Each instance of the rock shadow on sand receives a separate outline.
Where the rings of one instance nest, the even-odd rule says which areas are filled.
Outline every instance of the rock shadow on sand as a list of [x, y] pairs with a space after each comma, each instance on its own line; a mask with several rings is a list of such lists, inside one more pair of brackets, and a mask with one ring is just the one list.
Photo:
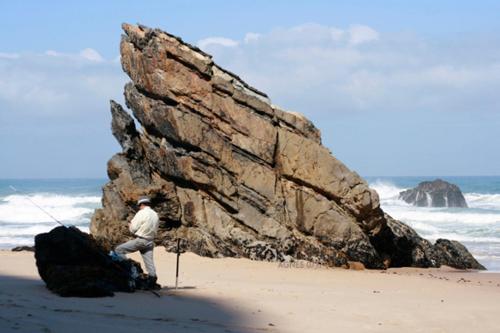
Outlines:
[[160, 290], [161, 297], [157, 297], [151, 293], [145, 291], [133, 293], [116, 293], [115, 297], [99, 298], [90, 298], [60, 297], [47, 290], [42, 280], [5, 275], [0, 275], [0, 332], [80, 332], [84, 333], [95, 332], [209, 332], [264, 332], [274, 331], [273, 328], [264, 326], [265, 321], [238, 310], [237, 304], [229, 304], [228, 302], [196, 295], [197, 288], [193, 286], [186, 286], [175, 289], [171, 287]]

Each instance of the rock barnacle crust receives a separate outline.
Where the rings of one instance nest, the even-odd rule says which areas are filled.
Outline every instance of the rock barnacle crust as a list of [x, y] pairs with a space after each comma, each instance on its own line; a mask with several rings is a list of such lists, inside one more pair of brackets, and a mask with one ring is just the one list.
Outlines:
[[[398, 265], [417, 266], [434, 266], [439, 265], [419, 243], [424, 241], [410, 228], [397, 221], [390, 225], [387, 217], [381, 209], [378, 196], [359, 175], [349, 169], [321, 144], [320, 132], [308, 119], [297, 113], [288, 112], [272, 104], [267, 95], [249, 85], [236, 75], [216, 65], [210, 55], [172, 35], [157, 29], [125, 24], [121, 44], [121, 59], [123, 68], [132, 81], [125, 86], [125, 102], [140, 125], [139, 130], [130, 114], [119, 104], [111, 101], [112, 130], [123, 149], [108, 162], [109, 181], [103, 188], [103, 208], [96, 211], [91, 221], [91, 232], [100, 239], [115, 244], [127, 238], [127, 222], [135, 212], [134, 203], [140, 195], [149, 195], [163, 223], [157, 242], [172, 250], [177, 238], [184, 238], [187, 249], [201, 255], [215, 257], [223, 256], [244, 257], [253, 259], [283, 261], [301, 259], [332, 266], [348, 266], [348, 261], [359, 262], [368, 268], [381, 268]], [[411, 241], [405, 241], [406, 232], [411, 234]]]

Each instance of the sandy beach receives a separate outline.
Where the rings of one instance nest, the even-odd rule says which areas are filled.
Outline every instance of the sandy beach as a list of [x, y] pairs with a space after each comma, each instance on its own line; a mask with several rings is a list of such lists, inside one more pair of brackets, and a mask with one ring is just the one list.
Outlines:
[[385, 271], [358, 271], [326, 268], [306, 263], [283, 264], [251, 261], [246, 259], [209, 259], [189, 253], [181, 255], [180, 289], [172, 290], [175, 280], [175, 255], [157, 247], [155, 254], [160, 283], [164, 286], [158, 297], [149, 292], [117, 293], [115, 297], [90, 299], [74, 298], [62, 298], [49, 292], [37, 273], [33, 253], [0, 251], [0, 332], [251, 332], [472, 332], [499, 332], [500, 326], [498, 312], [500, 301], [500, 273], [465, 272], [448, 269], [392, 269]]

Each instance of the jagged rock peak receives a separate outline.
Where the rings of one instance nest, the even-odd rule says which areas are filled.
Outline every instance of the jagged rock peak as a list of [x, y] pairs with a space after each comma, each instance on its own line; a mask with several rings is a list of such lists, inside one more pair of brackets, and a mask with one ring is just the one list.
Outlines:
[[[123, 23], [123, 28], [126, 34], [122, 38], [121, 48], [123, 68], [142, 92], [146, 92], [167, 102], [182, 102], [177, 99], [187, 95], [200, 102], [200, 107], [221, 108], [221, 105], [205, 105], [211, 102], [224, 102], [224, 98], [221, 101], [201, 98], [211, 93], [232, 97], [234, 101], [251, 111], [281, 124], [308, 138], [320, 142], [320, 132], [311, 122], [301, 115], [287, 112], [273, 105], [266, 94], [249, 85], [236, 75], [214, 64], [211, 56], [205, 53], [198, 48], [184, 42], [179, 38], [158, 29], [151, 29], [141, 25], [137, 26]], [[143, 54], [153, 60], [143, 64], [143, 69], [137, 68], [135, 60], [137, 54]], [[214, 109], [213, 117], [219, 117], [223, 120], [228, 120], [229, 115], [225, 115]], [[185, 80], [178, 80], [175, 74], [184, 74], [189, 73]], [[157, 73], [145, 73], [140, 70], [156, 69]], [[171, 72], [169, 76], [161, 75], [160, 72], [164, 73]], [[161, 61], [161, 59], [170, 59], [173, 61]], [[175, 81], [178, 85], [169, 85]], [[130, 56], [123, 58], [123, 54]]]
[[[109, 182], [103, 187], [103, 208], [96, 211], [92, 219], [91, 232], [97, 237], [114, 244], [127, 238], [126, 221], [133, 217], [135, 200], [142, 195], [149, 195], [162, 221], [162, 227], [157, 242], [171, 249], [177, 238], [185, 239], [189, 250], [204, 256], [237, 256], [265, 260], [285, 260], [304, 259], [328, 265], [347, 266], [349, 261], [362, 262], [367, 268], [381, 268], [393, 265], [439, 265], [428, 257], [431, 252], [423, 250], [421, 259], [414, 255], [416, 248], [422, 248], [418, 235], [409, 227], [391, 228], [379, 204], [379, 197], [362, 178], [334, 157], [321, 143], [320, 131], [303, 116], [283, 110], [271, 104], [267, 95], [248, 85], [236, 75], [216, 65], [211, 56], [173, 36], [157, 29], [124, 24], [120, 49], [123, 68], [132, 81], [125, 86], [125, 101], [142, 128], [136, 129], [132, 117], [117, 103], [112, 102], [112, 131], [124, 150], [108, 162]], [[406, 241], [411, 231], [411, 241]]]
[[437, 178], [435, 181], [426, 181], [419, 183], [417, 187], [399, 193], [399, 198], [415, 206], [424, 207], [455, 207], [466, 208], [468, 207], [464, 196], [458, 186]]

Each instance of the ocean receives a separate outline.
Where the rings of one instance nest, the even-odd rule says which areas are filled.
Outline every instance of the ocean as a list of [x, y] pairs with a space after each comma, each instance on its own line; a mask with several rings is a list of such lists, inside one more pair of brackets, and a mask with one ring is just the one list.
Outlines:
[[[101, 206], [101, 188], [105, 183], [106, 179], [28, 179], [24, 180], [0, 180], [0, 249], [7, 249], [21, 245], [34, 245], [34, 235], [49, 231], [59, 224], [30, 202], [27, 197], [64, 224], [77, 226], [80, 230], [88, 232], [90, 219], [95, 209]], [[9, 186], [24, 192], [24, 194], [14, 192]]]
[[[478, 261], [484, 265], [489, 271], [500, 271], [500, 177], [496, 176], [489, 177], [365, 177], [371, 188], [375, 189], [379, 195], [382, 209], [393, 217], [411, 226], [423, 237], [433, 242], [439, 238], [445, 238], [459, 241], [465, 245]], [[456, 185], [461, 189], [468, 204], [469, 208], [444, 208], [414, 207], [398, 199], [399, 192], [414, 187], [423, 181], [436, 179], [440, 178]]]
[[[469, 205], [469, 209], [451, 208], [443, 208], [413, 207], [398, 199], [399, 192], [414, 187], [421, 181], [434, 179], [438, 177], [364, 177], [379, 194], [382, 208], [393, 217], [406, 223], [412, 227], [423, 237], [433, 241], [439, 238], [445, 238], [457, 240], [463, 243], [483, 265], [491, 271], [500, 271], [500, 177], [439, 177], [460, 187]], [[55, 180], [28, 179], [24, 180], [0, 180], [0, 249], [8, 249], [20, 245], [33, 245], [33, 235], [50, 230], [58, 224], [36, 207], [22, 194], [14, 192], [9, 186], [13, 186], [26, 193], [29, 198], [65, 224], [78, 226], [82, 231], [88, 231], [89, 223], [94, 210], [101, 206], [101, 188], [107, 180], [103, 179], [59, 179]]]

